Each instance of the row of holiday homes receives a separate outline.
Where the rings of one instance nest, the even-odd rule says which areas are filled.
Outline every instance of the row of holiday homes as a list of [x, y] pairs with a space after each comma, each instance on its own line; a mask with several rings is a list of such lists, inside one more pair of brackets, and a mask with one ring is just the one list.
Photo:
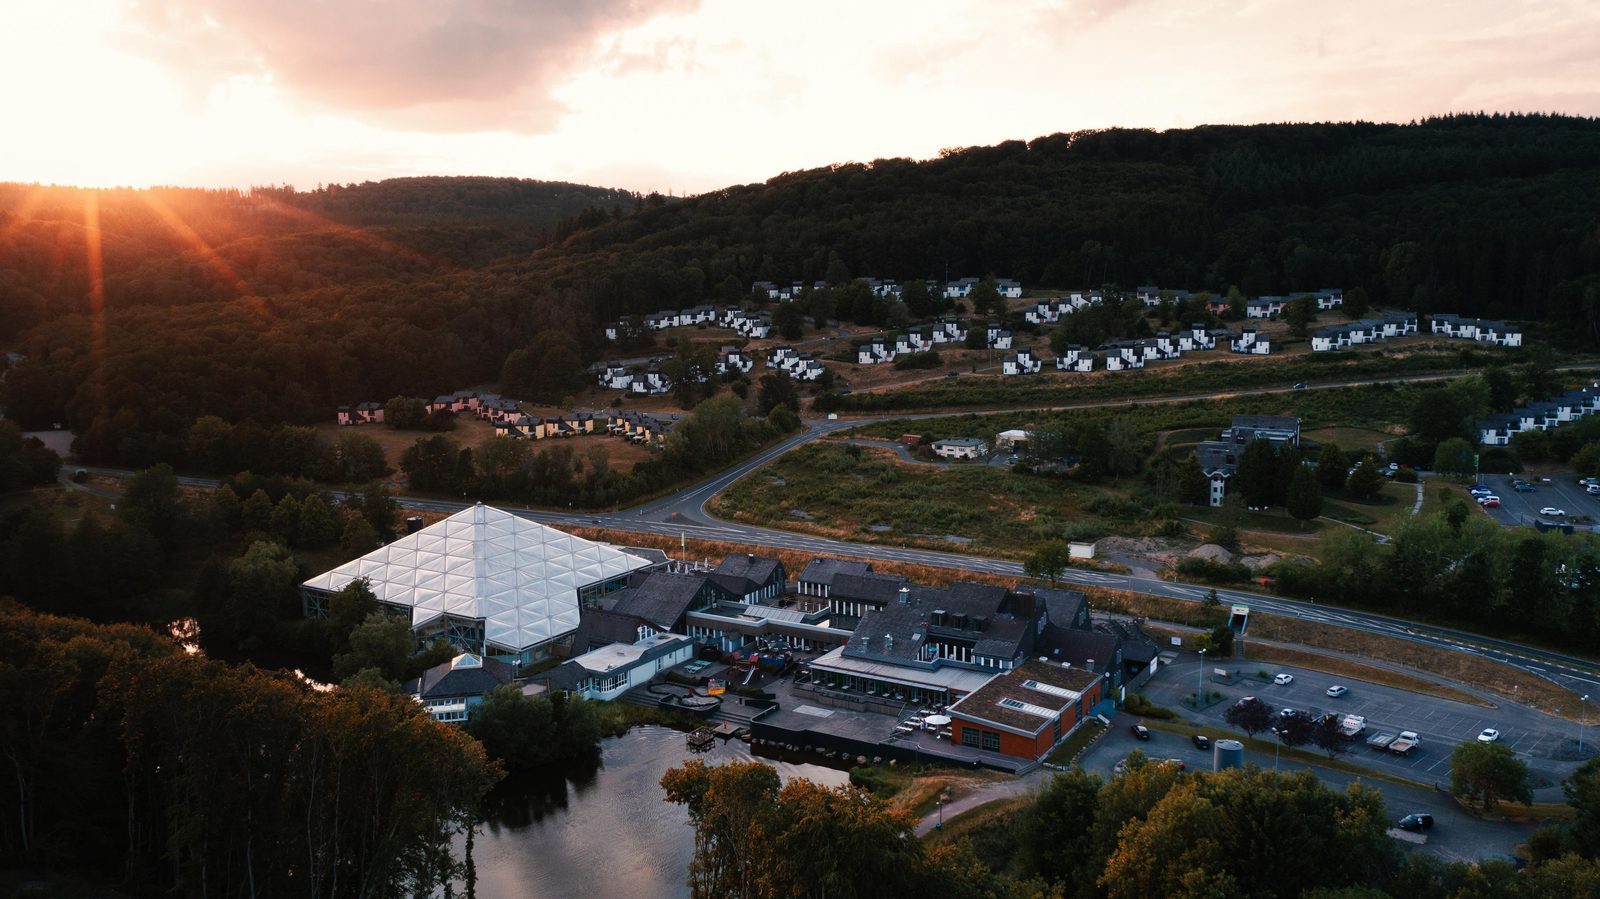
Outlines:
[[[762, 280], [752, 283], [752, 293], [765, 296], [769, 300], [788, 301], [799, 297], [808, 288], [804, 282], [796, 281], [784, 286], [771, 281]], [[931, 294], [938, 295], [951, 299], [966, 298], [983, 280], [976, 277], [964, 277], [959, 279], [942, 283], [931, 279], [925, 282]], [[898, 282], [870, 277], [858, 278], [877, 296], [898, 297], [903, 295], [903, 286]], [[1016, 280], [1001, 278], [993, 282], [998, 293], [1005, 298], [1014, 299], [1022, 297], [1022, 284]], [[825, 281], [815, 281], [809, 287], [814, 290], [826, 290], [830, 285]]]
[[[1002, 375], [1038, 374], [1049, 363], [1056, 371], [1089, 372], [1101, 367], [1110, 372], [1143, 368], [1146, 362], [1175, 359], [1187, 352], [1216, 349], [1220, 344], [1239, 354], [1266, 355], [1272, 352], [1272, 340], [1253, 326], [1246, 326], [1236, 333], [1226, 329], [1209, 329], [1197, 322], [1189, 330], [1176, 332], [1160, 331], [1154, 337], [1108, 343], [1096, 351], [1071, 344], [1051, 361], [1028, 348], [1020, 348], [1002, 357]], [[928, 332], [877, 337], [856, 346], [857, 364], [892, 363], [898, 356], [937, 349], [940, 341], [931, 339]], [[994, 349], [1009, 349], [1012, 345], [1011, 333], [991, 324], [987, 344]], [[934, 329], [932, 336], [942, 333]]]
[[1487, 446], [1507, 446], [1517, 434], [1531, 431], [1552, 429], [1600, 411], [1600, 380], [1589, 386], [1568, 392], [1548, 400], [1523, 406], [1509, 413], [1493, 415], [1479, 422], [1477, 426], [1480, 442]]
[[[1296, 298], [1309, 295], [1315, 300], [1317, 311], [1328, 311], [1342, 306], [1344, 301], [1343, 290], [1338, 288], [1323, 288], [1319, 290], [1280, 296], [1269, 295], [1250, 298], [1245, 301], [1245, 315], [1250, 318], [1271, 318], [1281, 315]], [[1154, 286], [1139, 286], [1135, 292], [1136, 298], [1149, 308], [1159, 307], [1163, 302], [1175, 302], [1187, 300], [1199, 295], [1186, 290], [1164, 290]], [[1230, 310], [1230, 301], [1226, 298], [1208, 294], [1207, 309], [1215, 314], [1220, 315]]]
[[[443, 412], [453, 414], [470, 413], [496, 424], [508, 418], [523, 414], [521, 407], [517, 401], [496, 394], [462, 390], [451, 394], [440, 395], [423, 403], [425, 412], [430, 415]], [[336, 422], [341, 425], [355, 425], [383, 423], [385, 419], [385, 405], [375, 402], [366, 402], [348, 406], [339, 406], [336, 410]]]

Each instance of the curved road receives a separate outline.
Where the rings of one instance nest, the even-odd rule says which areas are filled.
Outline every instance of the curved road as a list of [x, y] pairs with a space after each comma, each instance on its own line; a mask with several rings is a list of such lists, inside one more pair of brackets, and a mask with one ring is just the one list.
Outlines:
[[[618, 531], [741, 543], [804, 552], [900, 562], [1015, 577], [1026, 577], [1019, 562], [936, 551], [842, 541], [719, 520], [704, 510], [711, 497], [776, 458], [818, 438], [879, 420], [919, 420], [1017, 410], [963, 410], [869, 418], [806, 421], [806, 429], [738, 464], [670, 496], [645, 503], [632, 511], [599, 514], [511, 509], [521, 517], [549, 525], [598, 527]], [[1314, 602], [1280, 598], [1247, 591], [1219, 588], [1216, 595], [1225, 603], [1245, 605], [1259, 611], [1395, 637], [1454, 651], [1471, 653], [1508, 664], [1582, 694], [1600, 693], [1600, 662], [1448, 628], [1425, 625], [1384, 615], [1322, 606]], [[1059, 580], [1069, 584], [1107, 588], [1196, 602], [1204, 598], [1211, 587], [1110, 573], [1070, 569]], [[1059, 411], [1173, 403], [1288, 392], [1293, 388], [1267, 387], [1238, 390], [1227, 394], [1201, 394], [1087, 402], [1046, 407], [1037, 411]], [[1463, 371], [1412, 376], [1359, 379], [1313, 385], [1309, 389], [1328, 389], [1381, 384], [1442, 380], [1462, 376]], [[449, 514], [466, 508], [472, 503], [398, 497], [403, 506]], [[194, 486], [216, 486], [216, 479], [181, 477], [179, 482]], [[117, 476], [133, 474], [126, 470], [86, 467], [89, 472]], [[1586, 370], [1597, 366], [1572, 366], [1565, 370]]]

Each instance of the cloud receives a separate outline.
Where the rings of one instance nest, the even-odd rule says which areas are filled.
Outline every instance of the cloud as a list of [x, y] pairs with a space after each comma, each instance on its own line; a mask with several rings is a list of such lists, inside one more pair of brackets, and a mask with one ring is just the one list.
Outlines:
[[547, 131], [563, 110], [551, 93], [571, 72], [590, 63], [602, 38], [664, 14], [694, 11], [700, 0], [386, 0], [376, 4], [359, 0], [137, 0], [124, 10], [123, 44], [180, 71], [193, 88], [204, 90], [233, 76], [264, 75], [298, 99], [324, 109], [411, 129], [438, 131], [473, 130]]

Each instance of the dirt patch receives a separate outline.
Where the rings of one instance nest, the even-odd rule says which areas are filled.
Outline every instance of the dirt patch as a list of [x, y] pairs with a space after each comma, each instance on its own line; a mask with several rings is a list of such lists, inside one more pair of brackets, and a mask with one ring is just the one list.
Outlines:
[[1241, 556], [1238, 561], [1250, 569], [1258, 571], [1268, 568], [1281, 560], [1282, 556], [1276, 553], [1269, 553]]
[[1096, 552], [1100, 554], [1110, 554], [1147, 560], [1158, 566], [1174, 566], [1194, 548], [1194, 542], [1170, 538], [1154, 537], [1131, 538], [1127, 537], [1107, 537], [1098, 541]]
[[1215, 544], [1204, 544], [1188, 552], [1187, 557], [1201, 559], [1222, 564], [1231, 564], [1234, 559], [1234, 554], [1222, 546]]

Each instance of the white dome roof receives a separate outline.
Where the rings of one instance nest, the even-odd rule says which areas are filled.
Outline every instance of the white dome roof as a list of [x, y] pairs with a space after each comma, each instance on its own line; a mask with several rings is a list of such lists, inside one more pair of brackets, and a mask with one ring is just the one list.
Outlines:
[[648, 561], [603, 544], [585, 540], [481, 503], [305, 582], [304, 587], [335, 593], [357, 578], [366, 578], [379, 601], [410, 608], [413, 628], [445, 614], [458, 618], [482, 620], [488, 642], [516, 652], [576, 630], [580, 620], [578, 590], [649, 566]]

